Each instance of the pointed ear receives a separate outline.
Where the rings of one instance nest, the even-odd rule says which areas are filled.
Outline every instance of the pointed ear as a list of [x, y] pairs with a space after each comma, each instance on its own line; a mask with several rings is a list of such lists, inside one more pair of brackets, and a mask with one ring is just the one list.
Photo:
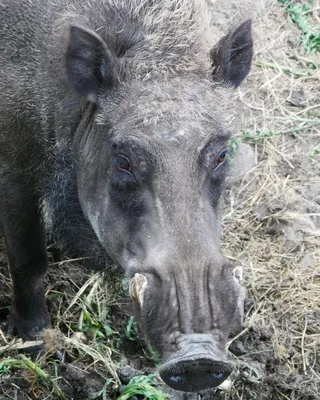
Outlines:
[[79, 26], [71, 26], [70, 33], [70, 37], [66, 57], [66, 66], [67, 78], [70, 85], [75, 91], [84, 96], [91, 101], [96, 102], [100, 90], [104, 87], [106, 88], [111, 86], [115, 83], [116, 77], [114, 73], [114, 60], [109, 50], [101, 37], [92, 31]]
[[252, 60], [253, 46], [251, 32], [251, 19], [249, 19], [240, 24], [238, 27], [232, 30], [218, 42], [218, 44], [212, 49], [210, 53], [212, 64], [214, 68], [213, 75], [214, 80], [219, 81], [223, 81], [230, 84], [235, 87], [238, 87], [243, 80], [247, 75], [250, 69]]

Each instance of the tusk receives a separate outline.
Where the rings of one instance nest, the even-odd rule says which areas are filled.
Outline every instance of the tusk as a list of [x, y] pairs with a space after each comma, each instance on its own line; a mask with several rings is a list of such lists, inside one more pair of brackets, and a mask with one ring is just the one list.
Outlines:
[[246, 288], [242, 285], [243, 281], [243, 271], [242, 267], [238, 266], [233, 270], [233, 274], [234, 278], [239, 286], [239, 294], [237, 304], [238, 317], [238, 321], [237, 323], [241, 326], [243, 325], [244, 319], [244, 306], [247, 295]]
[[218, 388], [219, 390], [228, 391], [230, 390], [232, 385], [232, 381], [230, 379], [226, 379], [222, 384], [218, 386]]
[[147, 285], [147, 279], [144, 275], [137, 273], [136, 273], [134, 277], [131, 279], [129, 287], [129, 293], [132, 300], [140, 305], [141, 309], [143, 307], [144, 295], [145, 290]]
[[241, 285], [243, 281], [243, 268], [239, 266], [234, 268], [233, 273], [234, 278], [238, 280]]

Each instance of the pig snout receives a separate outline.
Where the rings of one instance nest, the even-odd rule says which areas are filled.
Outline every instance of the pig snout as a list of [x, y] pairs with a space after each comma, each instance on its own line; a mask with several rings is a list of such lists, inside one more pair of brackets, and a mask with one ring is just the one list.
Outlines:
[[231, 373], [232, 368], [226, 357], [224, 351], [219, 350], [213, 339], [210, 335], [202, 334], [186, 335], [179, 345], [180, 351], [169, 359], [160, 369], [160, 376], [165, 383], [172, 388], [179, 391], [190, 392], [197, 392], [219, 386]]

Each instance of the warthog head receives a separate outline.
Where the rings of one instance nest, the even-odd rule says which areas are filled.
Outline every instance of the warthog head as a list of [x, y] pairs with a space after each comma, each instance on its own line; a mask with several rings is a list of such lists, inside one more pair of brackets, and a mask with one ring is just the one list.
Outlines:
[[125, 52], [115, 50], [116, 43], [108, 43], [108, 35], [98, 34], [81, 26], [72, 26], [66, 58], [68, 82], [74, 91], [88, 99], [91, 105], [75, 137], [74, 151], [77, 162], [76, 172], [79, 198], [84, 213], [109, 256], [125, 270], [130, 283], [130, 293], [135, 303], [139, 322], [151, 344], [159, 351], [163, 359], [159, 374], [167, 384], [177, 390], [195, 392], [220, 385], [232, 371], [227, 360], [225, 346], [236, 311], [240, 285], [233, 273], [234, 267], [222, 256], [219, 246], [219, 201], [227, 171], [227, 153], [226, 142], [229, 136], [230, 112], [233, 88], [238, 86], [248, 73], [252, 57], [251, 22], [246, 21], [223, 37], [213, 49], [208, 48], [204, 55], [194, 46], [190, 49], [181, 48], [181, 54], [164, 45], [162, 53], [152, 55], [141, 38]]

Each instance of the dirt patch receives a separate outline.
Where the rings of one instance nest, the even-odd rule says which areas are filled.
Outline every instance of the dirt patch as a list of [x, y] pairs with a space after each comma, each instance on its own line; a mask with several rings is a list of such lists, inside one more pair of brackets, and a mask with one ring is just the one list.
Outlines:
[[276, 1], [265, 1], [250, 9], [254, 17], [255, 47], [255, 62], [246, 86], [238, 91], [243, 104], [242, 118], [245, 129], [236, 135], [240, 141], [251, 145], [256, 163], [244, 177], [242, 183], [233, 187], [227, 192], [223, 225], [223, 242], [226, 254], [243, 269], [243, 278], [248, 291], [247, 308], [244, 328], [230, 346], [238, 372], [230, 391], [220, 396], [224, 399], [317, 399], [320, 395], [319, 363], [320, 351], [320, 321], [319, 317], [320, 301], [320, 210], [319, 206], [320, 184], [320, 161], [318, 152], [320, 144], [319, 53], [307, 55], [301, 44], [300, 30], [287, 17], [283, 8]]

